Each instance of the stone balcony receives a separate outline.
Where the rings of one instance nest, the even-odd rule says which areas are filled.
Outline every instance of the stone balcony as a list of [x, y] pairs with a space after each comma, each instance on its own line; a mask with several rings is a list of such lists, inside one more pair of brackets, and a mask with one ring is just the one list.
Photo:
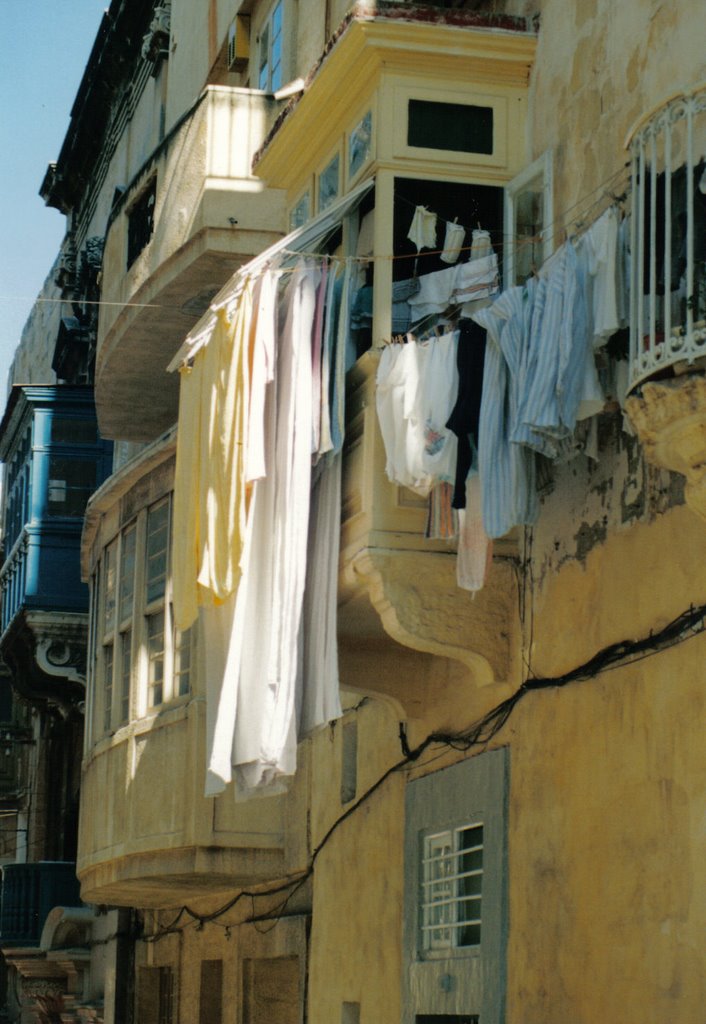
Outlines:
[[237, 267], [281, 237], [285, 224], [284, 193], [264, 186], [251, 172], [251, 159], [266, 134], [274, 100], [260, 91], [209, 85], [192, 109], [163, 140], [113, 206], [105, 243], [96, 369], [96, 403], [102, 436], [136, 441], [153, 440], [177, 419], [178, 376], [164, 371], [184, 337]]
[[630, 394], [626, 406], [651, 463], [687, 476], [686, 502], [699, 516], [706, 518], [706, 247], [704, 219], [706, 199], [706, 84], [676, 95], [640, 119], [627, 138], [632, 164], [630, 363]]

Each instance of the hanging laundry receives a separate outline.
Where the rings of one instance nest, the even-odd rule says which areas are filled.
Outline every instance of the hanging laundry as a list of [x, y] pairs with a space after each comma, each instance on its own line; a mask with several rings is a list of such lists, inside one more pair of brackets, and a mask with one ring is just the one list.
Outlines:
[[382, 352], [377, 372], [376, 403], [380, 427], [386, 454], [386, 474], [391, 481], [407, 487], [424, 496], [428, 495], [434, 479], [424, 472], [421, 459], [424, 446], [424, 426], [419, 405], [420, 378], [428, 350], [412, 341], [402, 345], [388, 345]]
[[456, 576], [458, 587], [475, 593], [483, 588], [492, 562], [492, 542], [484, 531], [483, 524], [480, 480], [478, 474], [472, 474], [467, 481], [465, 507], [458, 511], [458, 544], [456, 566]]
[[435, 539], [452, 540], [458, 535], [458, 518], [456, 510], [452, 507], [453, 485], [446, 483], [438, 483], [430, 490], [425, 535], [426, 539]]
[[470, 256], [470, 260], [479, 259], [491, 255], [493, 251], [491, 240], [490, 233], [482, 228], [473, 229]]
[[419, 379], [419, 400], [416, 414], [423, 423], [423, 446], [420, 463], [424, 475], [429, 476], [436, 482], [452, 482], [455, 477], [457, 454], [457, 438], [446, 425], [458, 393], [457, 349], [459, 335], [457, 330], [429, 340], [426, 344], [428, 350], [423, 373]]
[[446, 222], [445, 236], [443, 246], [443, 250], [440, 255], [440, 260], [449, 264], [453, 264], [458, 260], [463, 244], [465, 237], [465, 228], [456, 222]]
[[173, 606], [177, 627], [185, 631], [196, 619], [199, 605], [223, 602], [236, 590], [240, 576], [239, 562], [245, 528], [246, 500], [244, 462], [248, 416], [247, 407], [249, 387], [247, 349], [252, 303], [252, 283], [247, 281], [232, 319], [223, 310], [219, 311], [211, 342], [196, 355], [192, 367], [181, 368], [179, 428], [175, 477], [174, 536], [180, 538], [173, 551], [174, 579]]
[[536, 520], [538, 505], [536, 493], [534, 453], [511, 439], [512, 426], [516, 419], [521, 400], [521, 364], [532, 313], [531, 287], [514, 287], [502, 293], [493, 305], [474, 314], [474, 320], [487, 331], [478, 437], [478, 461], [484, 529], [490, 538], [502, 537], [517, 525], [530, 525]]
[[483, 383], [486, 342], [486, 330], [471, 321], [462, 321], [457, 349], [458, 390], [455, 402], [446, 424], [458, 437], [457, 462], [454, 480], [453, 507], [457, 509], [464, 508], [466, 499], [466, 481], [472, 465], [474, 448], [478, 447], [478, 434]]
[[419, 277], [420, 287], [418, 292], [410, 297], [409, 301], [412, 312], [412, 323], [416, 324], [433, 315], [440, 315], [452, 306], [459, 305], [471, 299], [485, 298], [498, 291], [497, 259], [494, 255], [440, 270]]
[[589, 321], [588, 326], [594, 349], [601, 346], [620, 328], [620, 316], [618, 306], [618, 214], [615, 207], [609, 207], [588, 229], [577, 242], [577, 251], [585, 250], [588, 274], [587, 285], [587, 298]]
[[319, 464], [312, 490], [308, 545], [307, 571], [301, 629], [302, 653], [297, 689], [299, 697], [297, 710], [298, 736], [304, 736], [322, 724], [333, 720], [342, 714], [339, 687], [337, 615], [341, 501], [342, 451]]
[[534, 294], [531, 323], [521, 368], [520, 404], [512, 431], [512, 440], [528, 445], [551, 459], [561, 455], [563, 442], [573, 433], [582, 400], [589, 403], [588, 408], [601, 409], [604, 400], [597, 377], [588, 327], [585, 267], [579, 259], [573, 245], [567, 241], [543, 267]]
[[418, 253], [422, 248], [436, 249], [436, 236], [437, 214], [420, 205], [415, 208], [415, 212], [409, 229], [407, 237], [416, 246]]

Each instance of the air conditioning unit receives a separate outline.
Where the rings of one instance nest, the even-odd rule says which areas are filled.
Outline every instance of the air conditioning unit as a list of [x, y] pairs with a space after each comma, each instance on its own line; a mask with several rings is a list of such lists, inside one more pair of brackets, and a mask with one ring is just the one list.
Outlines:
[[229, 27], [228, 36], [227, 63], [229, 71], [242, 71], [249, 59], [250, 27], [250, 15], [237, 15]]

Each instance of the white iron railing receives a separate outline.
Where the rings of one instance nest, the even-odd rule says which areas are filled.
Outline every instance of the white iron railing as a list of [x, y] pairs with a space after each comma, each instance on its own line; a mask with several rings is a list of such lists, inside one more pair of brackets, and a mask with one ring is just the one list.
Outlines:
[[687, 367], [706, 354], [706, 170], [706, 82], [688, 92], [679, 94], [642, 119], [630, 133], [625, 145], [630, 149], [632, 182], [630, 352], [630, 390], [651, 377], [668, 375], [679, 363]]

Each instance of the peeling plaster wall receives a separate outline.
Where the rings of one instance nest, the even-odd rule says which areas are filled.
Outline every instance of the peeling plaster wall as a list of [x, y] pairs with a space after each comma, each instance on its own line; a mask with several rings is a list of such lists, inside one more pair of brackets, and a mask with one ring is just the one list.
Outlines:
[[537, 524], [528, 532], [533, 562], [534, 583], [539, 587], [568, 561], [576, 560], [585, 567], [587, 556], [596, 545], [604, 542], [610, 533], [625, 531], [640, 522], [649, 522], [672, 507], [683, 504], [684, 476], [660, 470], [646, 462], [638, 438], [624, 431], [621, 413], [605, 413], [598, 420], [598, 461], [582, 453], [566, 463], [555, 464], [543, 463], [540, 475], [541, 488], [540, 493], [541, 510]]

